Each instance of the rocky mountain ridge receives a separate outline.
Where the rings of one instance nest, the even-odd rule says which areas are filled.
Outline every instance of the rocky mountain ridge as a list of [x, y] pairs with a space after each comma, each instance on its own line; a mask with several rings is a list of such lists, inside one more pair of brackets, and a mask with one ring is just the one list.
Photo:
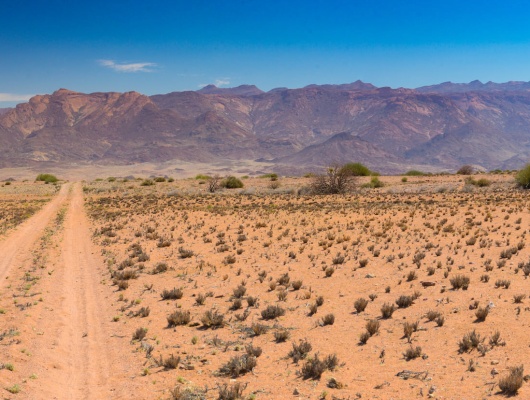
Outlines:
[[503, 84], [472, 82], [468, 84], [446, 83], [414, 89], [378, 88], [370, 84], [359, 81], [342, 85], [311, 85], [298, 89], [277, 88], [265, 93], [251, 84], [232, 88], [218, 88], [211, 85], [194, 92], [190, 91], [148, 96], [136, 92], [87, 94], [61, 89], [49, 95], [36, 96], [12, 109], [0, 114], [0, 167], [21, 166], [43, 163], [80, 163], [109, 165], [176, 160], [221, 163], [225, 160], [260, 160], [303, 169], [321, 166], [334, 162], [360, 161], [382, 172], [401, 172], [412, 167], [433, 170], [454, 169], [463, 164], [473, 164], [488, 169], [503, 168], [518, 168], [530, 159], [530, 82], [510, 82]]

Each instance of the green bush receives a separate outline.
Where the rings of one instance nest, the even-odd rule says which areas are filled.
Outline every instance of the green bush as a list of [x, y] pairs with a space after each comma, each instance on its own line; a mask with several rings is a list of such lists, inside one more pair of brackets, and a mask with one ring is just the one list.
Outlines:
[[523, 168], [523, 169], [518, 172], [515, 178], [518, 185], [523, 188], [526, 189], [530, 189], [530, 163]]
[[244, 186], [243, 182], [239, 179], [233, 176], [228, 176], [228, 177], [224, 179], [221, 183], [221, 187], [229, 189], [242, 188]]
[[348, 163], [344, 165], [343, 164], [342, 170], [345, 171], [349, 172], [351, 175], [356, 176], [368, 176], [372, 175], [372, 171], [367, 167], [364, 165], [360, 163]]
[[268, 178], [272, 181], [276, 181], [278, 179], [278, 175], [275, 173], [269, 173], [267, 174], [262, 175], [258, 178]]
[[165, 177], [157, 177], [153, 180], [155, 180], [155, 182], [164, 182], [166, 181]]
[[58, 181], [58, 179], [55, 175], [49, 174], [39, 174], [36, 179], [36, 181], [42, 181], [46, 183], [54, 183]]
[[417, 170], [409, 170], [403, 175], [408, 176], [421, 176], [425, 175], [425, 173], [421, 171]]
[[465, 183], [480, 187], [486, 187], [491, 185], [491, 181], [485, 178], [483, 178], [476, 180], [471, 177], [467, 177], [465, 180]]
[[211, 177], [207, 175], [201, 174], [197, 174], [195, 177], [196, 180], [207, 180], [211, 179]]
[[150, 186], [155, 185], [154, 181], [150, 179], [146, 179], [141, 182], [140, 186]]
[[384, 183], [380, 181], [378, 177], [377, 176], [373, 176], [370, 181], [370, 182], [363, 185], [361, 186], [364, 188], [380, 188], [384, 186]]

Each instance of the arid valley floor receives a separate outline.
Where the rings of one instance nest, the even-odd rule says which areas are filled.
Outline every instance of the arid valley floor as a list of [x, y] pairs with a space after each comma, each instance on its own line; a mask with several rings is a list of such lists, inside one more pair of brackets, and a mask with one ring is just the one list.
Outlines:
[[[238, 391], [243, 399], [476, 399], [505, 396], [498, 385], [512, 369], [524, 365], [524, 379], [530, 371], [530, 306], [528, 276], [530, 272], [530, 204], [528, 191], [516, 188], [513, 174], [479, 175], [492, 183], [485, 188], [467, 184], [462, 175], [400, 177], [382, 176], [383, 188], [359, 188], [368, 178], [359, 178], [357, 190], [347, 195], [316, 196], [298, 193], [310, 178], [280, 178], [275, 189], [268, 178], [246, 178], [244, 189], [222, 190], [209, 195], [205, 181], [184, 178], [142, 187], [142, 180], [107, 179], [50, 184], [16, 181], [0, 186], [0, 399], [235, 399]], [[524, 383], [516, 396], [522, 399], [530, 398], [528, 383]]]

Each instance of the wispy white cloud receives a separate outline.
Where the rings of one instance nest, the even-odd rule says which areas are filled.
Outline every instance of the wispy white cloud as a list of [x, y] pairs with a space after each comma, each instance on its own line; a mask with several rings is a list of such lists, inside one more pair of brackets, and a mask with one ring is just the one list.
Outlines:
[[128, 73], [139, 72], [154, 72], [153, 68], [157, 66], [157, 64], [152, 62], [130, 63], [124, 63], [116, 62], [112, 60], [98, 60], [98, 63], [102, 66], [106, 67], [118, 72], [124, 72]]
[[[230, 78], [226, 77], [222, 78], [217, 78], [215, 79], [213, 84], [217, 87], [220, 87], [225, 86], [230, 84]], [[202, 88], [208, 85], [209, 84], [206, 84], [202, 83], [197, 86], [200, 88]]]
[[219, 78], [215, 80], [215, 85], [218, 87], [225, 86], [230, 84], [230, 78]]
[[20, 94], [4, 93], [0, 93], [0, 102], [17, 102], [28, 101], [32, 96], [33, 98], [34, 94]]

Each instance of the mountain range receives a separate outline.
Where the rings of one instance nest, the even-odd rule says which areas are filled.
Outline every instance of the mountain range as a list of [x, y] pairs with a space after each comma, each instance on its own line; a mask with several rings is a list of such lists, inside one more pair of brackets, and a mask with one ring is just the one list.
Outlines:
[[208, 85], [197, 91], [188, 91], [148, 96], [136, 92], [88, 94], [62, 89], [48, 95], [38, 95], [12, 109], [0, 109], [0, 167], [30, 166], [42, 163], [63, 165], [76, 164], [123, 165], [134, 163], [177, 160], [193, 162], [222, 162], [228, 160], [258, 160], [286, 168], [305, 170], [338, 162], [359, 161], [381, 172], [401, 172], [415, 167], [431, 171], [455, 169], [466, 163], [486, 169], [517, 169], [530, 160], [530, 82], [484, 83], [474, 81], [467, 84], [445, 83], [413, 89], [380, 87], [358, 81], [349, 84], [333, 85], [311, 85], [298, 89], [278, 88], [265, 92], [253, 85], [225, 88]]

